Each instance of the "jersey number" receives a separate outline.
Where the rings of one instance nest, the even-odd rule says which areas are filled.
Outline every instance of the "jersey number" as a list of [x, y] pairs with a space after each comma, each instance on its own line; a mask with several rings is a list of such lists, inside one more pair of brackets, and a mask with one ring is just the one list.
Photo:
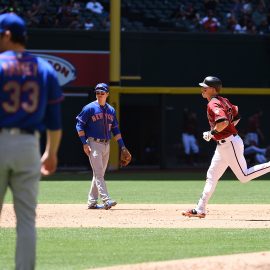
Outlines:
[[[3, 102], [2, 105], [3, 109], [8, 113], [13, 113], [17, 112], [21, 107], [25, 112], [30, 113], [34, 112], [37, 108], [38, 107], [39, 93], [39, 85], [34, 81], [28, 81], [26, 82], [22, 85], [15, 81], [9, 81], [4, 85], [3, 90], [4, 92], [8, 92], [10, 94], [9, 97], [9, 101], [7, 102]], [[21, 101], [21, 95], [24, 93], [28, 94], [27, 95], [28, 99], [24, 101]]]

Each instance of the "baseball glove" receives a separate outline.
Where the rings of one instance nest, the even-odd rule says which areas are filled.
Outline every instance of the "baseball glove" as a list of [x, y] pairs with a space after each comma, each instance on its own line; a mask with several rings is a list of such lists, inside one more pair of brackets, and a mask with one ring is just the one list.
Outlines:
[[132, 157], [130, 153], [127, 148], [125, 148], [125, 147], [121, 149], [120, 158], [120, 166], [123, 167], [127, 166], [131, 161]]

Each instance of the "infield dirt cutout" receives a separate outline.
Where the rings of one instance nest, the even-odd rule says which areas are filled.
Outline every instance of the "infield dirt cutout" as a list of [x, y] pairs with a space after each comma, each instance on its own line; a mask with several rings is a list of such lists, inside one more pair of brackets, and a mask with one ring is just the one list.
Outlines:
[[[194, 207], [194, 205], [166, 204], [119, 204], [109, 210], [88, 210], [86, 204], [39, 204], [37, 208], [37, 227], [104, 227], [127, 228], [270, 228], [270, 204], [244, 204], [240, 205], [229, 204], [225, 205], [219, 204], [209, 204], [207, 209], [206, 218], [202, 219], [196, 218], [188, 218], [181, 215], [181, 211]], [[140, 264], [101, 268], [98, 269], [122, 270], [126, 269], [135, 270], [181, 270], [186, 269], [193, 270], [197, 270], [201, 269], [206, 270], [269, 270], [270, 268], [270, 252], [259, 252], [261, 253], [243, 254], [191, 259], [174, 261], [146, 263]], [[4, 204], [1, 216], [0, 227], [15, 227], [15, 216], [12, 204]]]

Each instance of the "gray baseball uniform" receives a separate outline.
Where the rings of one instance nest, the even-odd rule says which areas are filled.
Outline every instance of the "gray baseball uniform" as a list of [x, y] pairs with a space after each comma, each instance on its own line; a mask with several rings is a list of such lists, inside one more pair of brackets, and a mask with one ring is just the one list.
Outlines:
[[[77, 117], [76, 129], [83, 144], [84, 153], [88, 156], [93, 172], [93, 176], [91, 186], [88, 197], [88, 209], [98, 209], [103, 208], [108, 209], [112, 206], [116, 205], [116, 201], [110, 199], [104, 178], [105, 172], [108, 164], [110, 149], [111, 132], [118, 143], [120, 148], [125, 148], [118, 125], [115, 109], [105, 101], [109, 95], [109, 90], [108, 85], [104, 83], [96, 84], [95, 92], [97, 100], [85, 105]], [[104, 206], [104, 207], [98, 205], [97, 203], [99, 194]]]
[[[25, 21], [14, 13], [0, 14], [0, 49], [5, 52], [0, 54], [0, 173], [0, 215], [2, 208], [5, 194], [9, 186], [13, 196], [14, 209], [17, 221], [16, 270], [31, 270], [35, 268], [36, 248], [36, 236], [35, 223], [38, 188], [41, 173], [47, 175], [55, 171], [57, 163], [56, 156], [61, 136], [60, 102], [62, 98], [62, 94], [55, 71], [52, 66], [40, 58], [33, 56], [25, 51], [26, 31]], [[39, 132], [47, 128], [47, 142], [45, 152], [41, 159], [39, 147]]]

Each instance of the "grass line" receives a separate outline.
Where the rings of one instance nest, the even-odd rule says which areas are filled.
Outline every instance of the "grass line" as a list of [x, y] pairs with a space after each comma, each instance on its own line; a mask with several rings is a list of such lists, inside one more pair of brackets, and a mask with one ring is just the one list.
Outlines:
[[[171, 260], [195, 257], [221, 255], [265, 251], [269, 250], [270, 242], [270, 235], [267, 229], [176, 229], [127, 229], [105, 228], [90, 228], [72, 229], [68, 228], [50, 229], [40, 229], [38, 231], [37, 270], [43, 270], [47, 269], [54, 270], [77, 270], [89, 268], [122, 264], [128, 264], [155, 261]], [[5, 243], [5, 247], [0, 254], [0, 269], [13, 269], [13, 254], [15, 242], [15, 233], [14, 229], [1, 229], [0, 235], [2, 243]]]

